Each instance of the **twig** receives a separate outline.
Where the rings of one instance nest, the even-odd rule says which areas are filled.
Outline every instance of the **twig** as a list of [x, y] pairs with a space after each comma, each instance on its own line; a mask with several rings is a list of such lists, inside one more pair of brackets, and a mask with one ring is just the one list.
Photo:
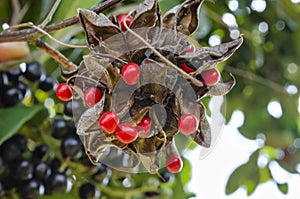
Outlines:
[[195, 78], [194, 78], [190, 75], [184, 71], [180, 68], [175, 65], [170, 61], [167, 59], [159, 52], [150, 44], [143, 38], [128, 27], [126, 23], [124, 23], [124, 25], [128, 32], [129, 32], [141, 41], [150, 49], [160, 58], [168, 65], [172, 68], [179, 72], [183, 77], [189, 80], [195, 85], [201, 87], [203, 86], [203, 83]]
[[11, 23], [9, 24], [13, 25], [17, 24], [19, 21], [19, 15], [21, 8], [19, 0], [12, 0], [13, 13], [11, 21]]
[[[0, 42], [22, 41], [32, 41], [33, 38], [38, 38], [43, 35], [40, 33], [35, 29], [23, 29], [25, 30], [12, 31], [0, 34]], [[79, 22], [79, 18], [77, 16], [70, 18], [57, 23], [51, 24], [45, 27], [44, 30], [45, 31], [49, 33], [50, 32], [62, 29], [69, 26], [73, 25]], [[90, 9], [96, 13], [99, 13], [122, 1], [123, 0], [108, 0], [97, 6], [92, 9]]]
[[45, 35], [55, 42], [66, 47], [73, 48], [88, 48], [88, 46], [74, 45], [65, 43], [58, 40], [45, 31], [41, 28], [35, 25], [31, 22], [27, 22], [27, 23], [20, 24], [13, 26], [12, 26], [7, 30], [12, 29], [24, 27], [31, 27], [37, 30]]
[[61, 0], [55, 0], [55, 1], [51, 7], [51, 8], [47, 14], [45, 18], [41, 23], [40, 26], [43, 27], [44, 27], [51, 21], [54, 14], [61, 2]]
[[56, 50], [48, 44], [44, 42], [39, 39], [37, 39], [34, 44], [35, 44], [35, 46], [43, 50], [48, 54], [57, 62], [66, 68], [67, 70], [72, 71], [76, 70], [77, 68], [77, 66], [58, 51]]
[[275, 91], [286, 94], [287, 92], [282, 85], [279, 84], [275, 82], [257, 75], [251, 72], [247, 71], [241, 69], [226, 65], [226, 68], [225, 68], [227, 71], [239, 76], [240, 76], [246, 79], [257, 82], [265, 86], [270, 88]]

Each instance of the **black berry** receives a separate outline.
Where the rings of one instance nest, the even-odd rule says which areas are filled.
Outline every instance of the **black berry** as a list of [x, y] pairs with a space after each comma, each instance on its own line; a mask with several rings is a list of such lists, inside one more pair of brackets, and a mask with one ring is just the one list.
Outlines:
[[65, 193], [67, 190], [68, 185], [68, 181], [67, 176], [63, 173], [53, 173], [46, 181], [45, 187], [46, 189], [46, 194], [57, 193]]
[[100, 193], [99, 191], [93, 184], [89, 183], [85, 183], [81, 185], [79, 189], [79, 193], [80, 199], [96, 199], [100, 197]]
[[32, 62], [26, 64], [26, 68], [23, 74], [26, 79], [28, 79], [28, 80], [33, 82], [39, 80], [42, 74], [42, 69], [40, 63], [36, 61]]
[[79, 138], [75, 137], [68, 137], [63, 140], [61, 144], [61, 151], [64, 158], [69, 157], [72, 159], [77, 159], [81, 157], [83, 153], [82, 146], [80, 141]]
[[50, 176], [51, 171], [50, 167], [45, 163], [44, 162], [40, 162], [36, 164], [34, 168], [34, 179], [41, 181], [45, 179]]
[[39, 86], [40, 89], [46, 92], [54, 89], [54, 87], [56, 83], [53, 77], [48, 75], [46, 76], [45, 77], [45, 78], [40, 81]]
[[20, 76], [22, 75], [22, 73], [20, 69], [18, 68], [12, 68], [14, 69], [9, 69], [11, 70], [6, 71], [6, 75], [7, 75], [9, 81], [18, 81]]
[[56, 119], [52, 125], [52, 135], [54, 138], [61, 139], [68, 137], [68, 136], [73, 134], [73, 130], [71, 125], [70, 124], [70, 123], [63, 119]]
[[1, 98], [2, 98], [2, 103], [6, 106], [11, 106], [15, 105], [23, 99], [23, 97], [22, 93], [18, 88], [11, 86], [4, 86], [3, 91]]

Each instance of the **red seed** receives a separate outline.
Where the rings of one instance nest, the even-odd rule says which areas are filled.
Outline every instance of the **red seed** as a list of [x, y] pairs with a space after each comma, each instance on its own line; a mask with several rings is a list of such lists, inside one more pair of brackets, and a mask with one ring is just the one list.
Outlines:
[[85, 102], [86, 106], [91, 107], [93, 106], [100, 101], [102, 97], [102, 93], [99, 89], [95, 88], [88, 88], [84, 93], [84, 104]]
[[58, 85], [56, 89], [56, 96], [62, 101], [68, 101], [72, 99], [72, 92], [70, 88], [68, 87], [67, 83], [62, 83]]
[[208, 86], [212, 86], [216, 84], [217, 84], [220, 79], [220, 75], [219, 71], [215, 68], [213, 68], [202, 72], [201, 74], [203, 81], [204, 84]]
[[121, 73], [123, 80], [129, 85], [133, 85], [137, 83], [138, 83], [140, 76], [140, 70], [139, 66], [135, 63], [133, 62], [131, 62], [123, 66]]
[[117, 18], [119, 25], [122, 31], [126, 31], [127, 30], [124, 24], [125, 22], [128, 27], [129, 27], [133, 18], [132, 16], [128, 16], [128, 14], [120, 14]]
[[119, 119], [118, 115], [114, 112], [106, 112], [100, 117], [99, 122], [100, 129], [101, 127], [105, 133], [110, 134], [114, 133], [115, 132], [117, 128], [119, 123]]
[[148, 117], [144, 117], [138, 125], [137, 124], [137, 129], [139, 133], [139, 137], [144, 138], [148, 137], [150, 134], [151, 126], [152, 122], [150, 118]]
[[138, 132], [136, 128], [130, 124], [126, 123], [122, 123], [124, 124], [120, 124], [116, 130], [115, 135], [116, 138], [121, 142], [127, 144], [132, 142], [136, 140], [138, 136]]
[[180, 157], [176, 155], [172, 155], [168, 157], [166, 161], [166, 167], [168, 171], [172, 173], [176, 173], [180, 172], [183, 166], [183, 163]]
[[180, 119], [178, 123], [178, 128], [181, 133], [185, 135], [189, 135], [193, 133], [198, 129], [198, 125], [199, 123], [196, 117], [192, 114], [184, 114]]

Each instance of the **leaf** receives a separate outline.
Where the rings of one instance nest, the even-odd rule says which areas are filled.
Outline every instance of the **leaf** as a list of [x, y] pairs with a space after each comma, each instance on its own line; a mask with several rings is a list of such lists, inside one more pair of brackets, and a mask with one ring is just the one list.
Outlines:
[[271, 179], [272, 178], [270, 170], [271, 169], [267, 166], [263, 168], [259, 168], [260, 183], [263, 183]]
[[143, 2], [145, 3], [140, 4], [135, 13], [135, 15], [131, 23], [130, 28], [133, 29], [150, 27], [154, 26], [158, 18], [157, 13], [158, 8], [158, 4], [157, 0], [147, 0]]
[[208, 88], [208, 92], [204, 95], [217, 96], [226, 95], [227, 93], [231, 91], [231, 90], [235, 84], [235, 79], [233, 75], [230, 75], [230, 79], [231, 78], [228, 82], [221, 82], [213, 86]]
[[172, 9], [166, 13], [163, 19], [163, 24], [165, 28], [172, 29], [176, 30], [184, 34], [189, 35], [193, 33], [196, 29], [198, 25], [199, 10], [203, 0], [189, 0], [178, 6], [177, 6]]
[[191, 165], [188, 159], [184, 158], [183, 159], [183, 169], [180, 173], [181, 178], [182, 182], [183, 185], [185, 186], [191, 179]]
[[109, 73], [108, 74], [107, 68], [110, 63], [107, 61], [106, 63], [105, 59], [101, 59], [91, 55], [87, 55], [83, 57], [83, 58], [86, 68], [87, 66], [88, 71], [92, 73], [95, 77], [97, 77], [100, 82], [105, 84], [110, 88], [108, 89], [112, 90], [112, 84]]
[[206, 117], [206, 111], [205, 106], [201, 103], [199, 103], [198, 107], [200, 107], [196, 109], [200, 110], [200, 117], [199, 126], [197, 132], [191, 135], [191, 136], [195, 142], [201, 146], [208, 148], [211, 146], [211, 129], [208, 121]]
[[79, 8], [84, 8], [89, 9], [91, 8], [98, 3], [99, 3], [99, 0], [91, 0], [87, 1], [77, 0], [73, 0], [71, 1], [61, 1], [61, 2], [53, 17], [53, 21], [59, 21], [63, 19], [69, 18], [75, 16], [77, 13], [76, 9]]
[[281, 184], [277, 183], [277, 186], [280, 191], [284, 194], [287, 194], [288, 192], [288, 184], [286, 183]]
[[8, 139], [17, 132], [20, 127], [25, 123], [35, 116], [37, 113], [43, 109], [43, 106], [37, 105], [33, 105], [35, 106], [28, 107], [22, 104], [19, 104], [13, 107], [2, 109], [0, 109], [0, 130], [1, 128], [0, 137], [0, 144], [1, 144], [6, 140]]
[[173, 199], [183, 199], [187, 198], [186, 195], [184, 188], [183, 188], [184, 186], [182, 182], [181, 176], [179, 175], [175, 175], [175, 181], [174, 185], [175, 185], [173, 188]]
[[257, 186], [259, 182], [259, 169], [257, 165], [257, 161], [259, 153], [258, 149], [257, 151], [252, 154], [248, 162], [240, 166], [232, 173], [227, 182], [226, 187], [226, 194], [230, 194], [237, 190], [239, 187], [244, 185], [247, 189], [247, 194], [249, 195], [253, 193]]
[[98, 15], [95, 13], [91, 11], [83, 9], [78, 9], [80, 21], [84, 29], [87, 39], [88, 44], [91, 45], [97, 46], [102, 42], [115, 35], [119, 35], [114, 38], [113, 44], [112, 42], [108, 45], [113, 46], [117, 45], [118, 46], [114, 49], [122, 48], [122, 45], [124, 45], [124, 39], [122, 36], [121, 31], [118, 26], [117, 26], [110, 21], [105, 15], [101, 13]]

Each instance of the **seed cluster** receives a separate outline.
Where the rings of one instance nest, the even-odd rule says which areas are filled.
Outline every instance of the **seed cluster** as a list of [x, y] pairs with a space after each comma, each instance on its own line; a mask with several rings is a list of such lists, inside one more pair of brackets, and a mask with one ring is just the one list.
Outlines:
[[[80, 137], [91, 161], [95, 164], [104, 163], [114, 168], [125, 171], [135, 171], [140, 169], [140, 161], [149, 173], [157, 173], [158, 169], [164, 166], [171, 172], [179, 172], [182, 167], [182, 162], [175, 144], [174, 138], [179, 132], [192, 138], [195, 142], [204, 147], [211, 147], [211, 136], [209, 124], [207, 120], [205, 108], [201, 101], [203, 97], [215, 95], [224, 95], [231, 90], [235, 82], [233, 76], [229, 82], [222, 82], [220, 72], [216, 69], [216, 65], [230, 57], [242, 43], [242, 38], [210, 48], [210, 47], [196, 48], [187, 37], [196, 30], [198, 23], [198, 12], [203, 0], [188, 0], [161, 16], [157, 0], [147, 0], [130, 14], [122, 14], [117, 17], [113, 16], [107, 17], [103, 14], [98, 15], [88, 10], [79, 10], [79, 18], [84, 29], [91, 54], [84, 56], [78, 69], [69, 73], [61, 73], [73, 94], [72, 99], [82, 100], [84, 105], [83, 111], [75, 116], [77, 125], [77, 133]], [[121, 153], [123, 158], [118, 160], [106, 156], [106, 151], [115, 151], [116, 155]]]

